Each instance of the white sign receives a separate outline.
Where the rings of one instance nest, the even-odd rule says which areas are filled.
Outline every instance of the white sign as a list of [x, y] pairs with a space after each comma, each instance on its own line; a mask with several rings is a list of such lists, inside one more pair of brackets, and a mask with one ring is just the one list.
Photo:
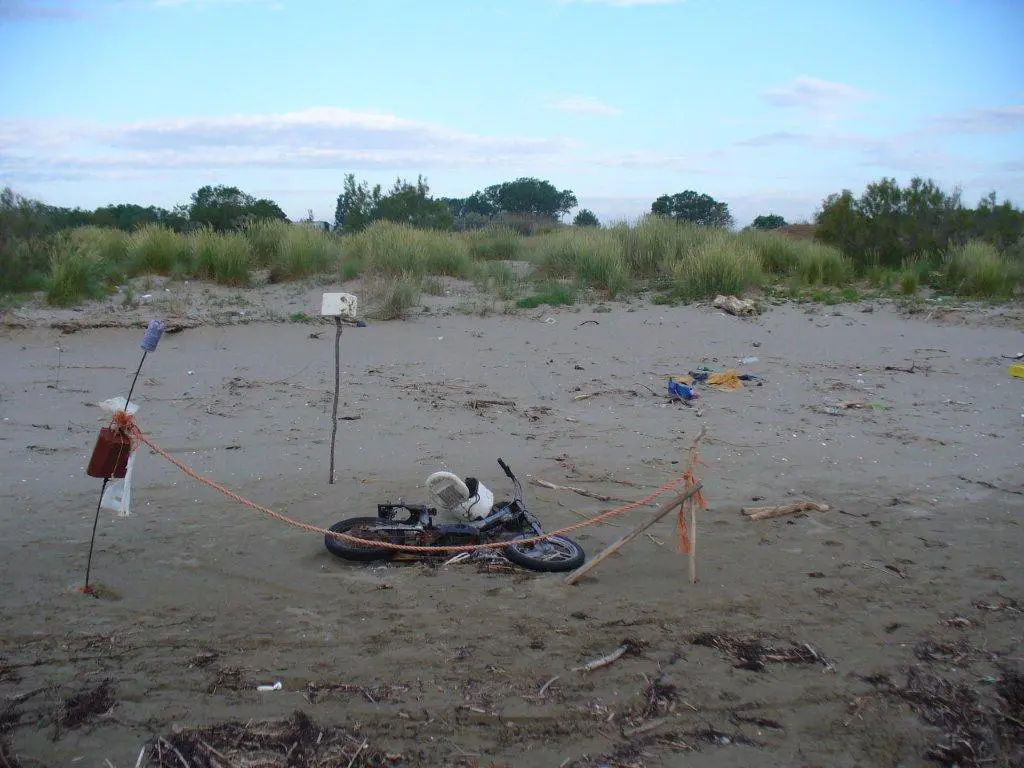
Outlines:
[[346, 293], [324, 293], [322, 302], [321, 315], [323, 316], [340, 317], [354, 321], [357, 315], [357, 298], [355, 295]]

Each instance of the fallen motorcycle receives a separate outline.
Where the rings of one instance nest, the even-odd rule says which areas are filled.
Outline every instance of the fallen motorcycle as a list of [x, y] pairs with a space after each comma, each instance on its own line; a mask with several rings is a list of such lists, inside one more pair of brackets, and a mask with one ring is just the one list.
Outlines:
[[[500, 457], [497, 462], [514, 485], [513, 499], [494, 504], [478, 519], [467, 522], [433, 522], [439, 509], [421, 504], [389, 503], [378, 504], [378, 517], [358, 517], [346, 519], [332, 525], [329, 530], [362, 539], [397, 545], [410, 545], [426, 547], [455, 547], [507, 541], [507, 546], [498, 548], [510, 561], [530, 570], [549, 572], [571, 571], [583, 564], [585, 552], [575, 541], [563, 536], [551, 536], [537, 541], [519, 544], [516, 540], [533, 538], [544, 534], [541, 525], [525, 504], [521, 484], [507, 464]], [[352, 561], [371, 561], [389, 559], [398, 554], [398, 550], [353, 542], [327, 535], [325, 539], [326, 548], [334, 555]], [[481, 496], [482, 483], [468, 477], [466, 481], [470, 495], [465, 509], [470, 509]], [[407, 519], [396, 519], [402, 511], [409, 513]], [[440, 551], [434, 556], [453, 555], [450, 551]]]

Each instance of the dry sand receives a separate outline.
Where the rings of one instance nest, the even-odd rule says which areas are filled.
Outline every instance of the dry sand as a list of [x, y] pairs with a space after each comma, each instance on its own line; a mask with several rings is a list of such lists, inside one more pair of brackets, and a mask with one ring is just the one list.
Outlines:
[[[708, 428], [700, 474], [711, 507], [700, 516], [699, 583], [691, 585], [668, 518], [571, 588], [557, 575], [481, 571], [476, 565], [350, 564], [329, 556], [320, 537], [280, 525], [198, 484], [146, 449], [137, 458], [132, 516], [102, 512], [93, 567], [101, 599], [79, 595], [100, 482], [83, 473], [103, 417], [95, 402], [125, 392], [139, 359], [140, 326], [61, 332], [53, 322], [132, 324], [168, 308], [18, 313], [0, 333], [0, 585], [0, 735], [10, 765], [133, 766], [142, 745], [179, 727], [290, 716], [296, 709], [368, 743], [351, 765], [374, 764], [386, 752], [400, 765], [558, 765], [858, 766], [923, 764], [929, 746], [947, 737], [903, 691], [909, 667], [987, 691], [1021, 656], [1024, 481], [1024, 380], [1009, 378], [1004, 356], [1024, 350], [1019, 308], [903, 316], [889, 304], [775, 307], [756, 320], [727, 316], [706, 306], [673, 308], [637, 303], [481, 317], [452, 311], [466, 296], [441, 297], [425, 315], [344, 331], [337, 483], [327, 484], [334, 328], [283, 321], [292, 311], [315, 312], [321, 287], [305, 286], [245, 294], [190, 289], [206, 298], [176, 307], [187, 328], [165, 338], [146, 362], [137, 392], [142, 430], [197, 470], [269, 506], [318, 525], [374, 512], [378, 500], [426, 500], [421, 481], [436, 468], [478, 475], [500, 496], [508, 487], [494, 460], [501, 455], [521, 475], [632, 499], [672, 478], [701, 424]], [[704, 366], [727, 369], [749, 355], [760, 362], [737, 367], [764, 379], [733, 394], [701, 387], [695, 407], [665, 401], [666, 377]], [[737, 668], [726, 638], [808, 644], [830, 664], [767, 662], [761, 670]], [[527, 498], [548, 529], [563, 527], [610, 505], [526, 483]], [[113, 708], [58, 728], [62, 699], [110, 679]], [[807, 500], [830, 503], [832, 510], [752, 523], [740, 514], [741, 506]], [[648, 513], [639, 510], [576, 536], [591, 557]], [[641, 649], [589, 675], [572, 669], [615, 648], [628, 637]], [[219, 318], [279, 320], [215, 326], [200, 308], [218, 303]], [[507, 400], [515, 406], [470, 407], [473, 400]], [[838, 401], [859, 401], [880, 407], [836, 410]], [[255, 685], [276, 681], [283, 690], [258, 694]]]

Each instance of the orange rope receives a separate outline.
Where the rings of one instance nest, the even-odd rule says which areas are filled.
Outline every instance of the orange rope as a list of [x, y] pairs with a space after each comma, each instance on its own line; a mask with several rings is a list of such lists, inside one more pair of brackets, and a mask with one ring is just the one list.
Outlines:
[[[680, 553], [687, 554], [691, 553], [692, 545], [687, 525], [686, 516], [695, 506], [700, 509], [707, 509], [707, 503], [702, 490], [699, 490], [680, 505], [677, 515], [677, 548]], [[685, 491], [691, 490], [696, 484], [695, 470], [701, 463], [695, 442], [690, 449], [687, 467], [682, 476]]]
[[[431, 546], [405, 545], [366, 539], [322, 528], [294, 519], [247, 499], [219, 483], [201, 475], [159, 447], [139, 429], [130, 415], [126, 414], [119, 421], [131, 435], [195, 480], [218, 491], [241, 504], [288, 525], [310, 532], [361, 545], [396, 551], [426, 553], [455, 552], [466, 552], [507, 547], [512, 542], [506, 541], [473, 545], [451, 546]], [[654, 499], [679, 486], [686, 479], [684, 475], [674, 479], [643, 498], [607, 511], [597, 516], [555, 531], [532, 537], [516, 539], [515, 545], [531, 544], [556, 536], [564, 535], [592, 525], [598, 524], [649, 503]]]

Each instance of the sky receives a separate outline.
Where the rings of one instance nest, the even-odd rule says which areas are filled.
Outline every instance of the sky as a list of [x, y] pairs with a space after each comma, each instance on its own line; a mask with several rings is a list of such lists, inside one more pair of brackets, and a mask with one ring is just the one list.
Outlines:
[[959, 187], [970, 206], [990, 191], [1024, 206], [1024, 0], [304, 0], [0, 0], [0, 185], [55, 205], [93, 207], [124, 202], [174, 207], [205, 184], [226, 184], [277, 202], [291, 218], [332, 219], [345, 174], [383, 186], [424, 175], [434, 196], [462, 197], [490, 185], [530, 175], [571, 191], [604, 222], [637, 218], [660, 196], [692, 189], [728, 203], [740, 227], [759, 214], [777, 213], [792, 221], [810, 220], [826, 195], [891, 177], [905, 184], [915, 175], [933, 179], [949, 191]]

